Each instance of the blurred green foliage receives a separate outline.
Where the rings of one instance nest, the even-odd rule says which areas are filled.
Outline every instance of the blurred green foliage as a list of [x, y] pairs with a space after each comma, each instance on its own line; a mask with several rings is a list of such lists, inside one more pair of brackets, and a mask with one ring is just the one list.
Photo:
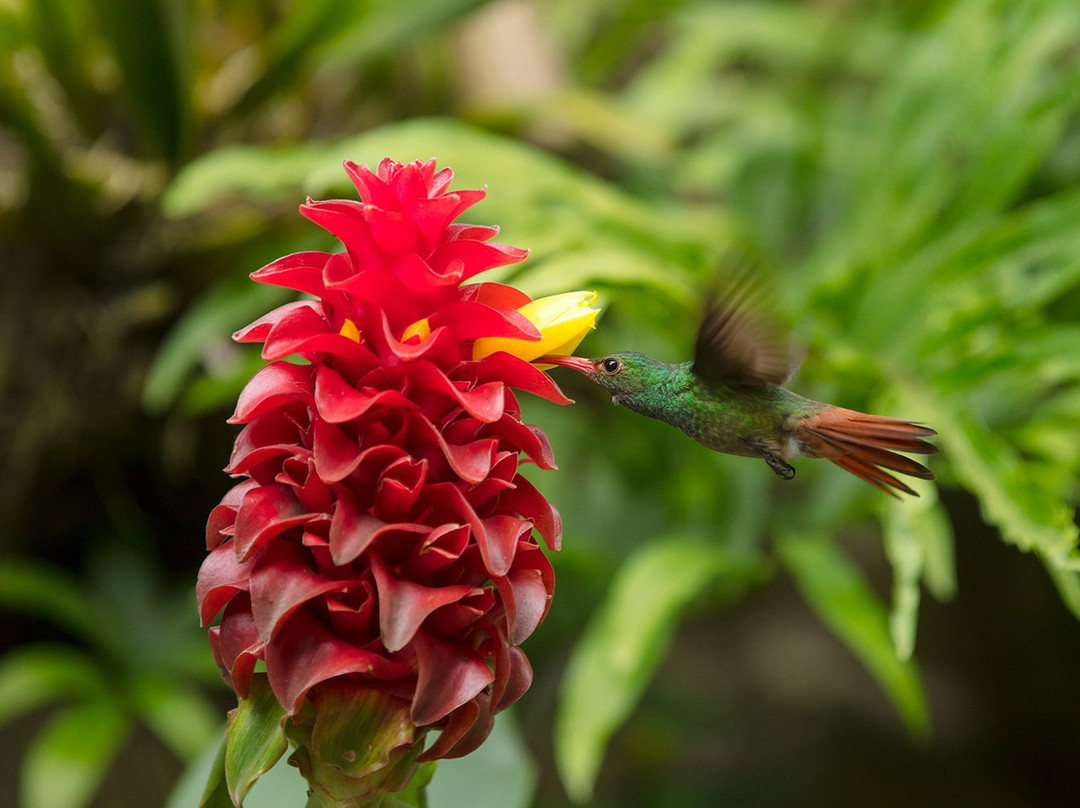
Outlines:
[[[0, 496], [6, 551], [129, 576], [112, 588], [128, 595], [148, 586], [146, 566], [116, 564], [95, 538], [102, 529], [138, 537], [190, 580], [200, 555], [198, 526], [227, 483], [219, 472], [231, 433], [218, 426], [259, 357], [229, 341], [229, 333], [284, 299], [245, 276], [279, 254], [334, 245], [294, 211], [305, 196], [352, 195], [340, 163], [434, 158], [457, 172], [456, 187], [488, 186], [489, 198], [470, 215], [501, 226], [504, 241], [531, 249], [529, 262], [492, 273], [534, 294], [598, 287], [607, 313], [584, 351], [636, 348], [672, 361], [689, 355], [700, 293], [725, 253], [750, 248], [764, 266], [807, 357], [796, 391], [838, 404], [923, 420], [940, 431], [939, 483], [898, 504], [835, 469], [801, 463], [796, 483], [780, 484], [759, 464], [709, 453], [667, 428], [618, 410], [578, 379], [564, 379], [576, 407], [525, 402], [528, 416], [550, 434], [562, 471], [533, 477], [562, 512], [566, 529], [556, 610], [530, 648], [540, 673], [560, 668], [560, 643], [577, 642], [559, 689], [555, 759], [569, 795], [588, 800], [610, 740], [646, 693], [682, 623], [742, 602], [789, 575], [813, 612], [867, 668], [912, 734], [933, 732], [934, 714], [915, 658], [922, 592], [945, 602], [966, 586], [954, 573], [954, 503], [972, 500], [1003, 541], [1039, 558], [1067, 608], [1080, 617], [1076, 513], [1080, 428], [1080, 8], [1071, 0], [923, 0], [919, 3], [739, 2], [621, 0], [482, 3], [478, 0], [253, 2], [39, 0], [0, 7], [0, 296], [5, 488]], [[149, 724], [182, 759], [192, 754], [180, 719], [155, 719], [102, 673], [103, 668], [193, 700], [182, 673], [164, 666], [145, 676], [122, 645], [137, 634], [120, 619], [110, 632], [66, 619], [90, 608], [79, 582], [58, 583], [30, 561], [7, 568], [2, 605], [60, 624], [74, 644], [41, 647], [16, 634], [0, 668], [10, 693], [0, 718], [71, 695], [23, 760], [23, 784], [46, 783], [73, 735], [86, 753], [79, 778], [51, 806], [87, 806], [133, 720]], [[166, 622], [171, 612], [148, 597], [127, 607]], [[891, 567], [891, 599], [874, 579], [868, 557]]]
[[204, 692], [218, 675], [213, 662], [206, 657], [203, 635], [191, 622], [189, 588], [162, 595], [159, 572], [136, 554], [111, 541], [101, 545], [84, 577], [85, 590], [73, 576], [49, 565], [25, 561], [0, 562], [0, 609], [46, 619], [78, 643], [29, 642], [0, 656], [0, 726], [49, 705], [56, 708], [27, 750], [19, 803], [27, 808], [87, 805], [138, 721], [180, 760], [191, 761], [218, 735], [218, 710]]

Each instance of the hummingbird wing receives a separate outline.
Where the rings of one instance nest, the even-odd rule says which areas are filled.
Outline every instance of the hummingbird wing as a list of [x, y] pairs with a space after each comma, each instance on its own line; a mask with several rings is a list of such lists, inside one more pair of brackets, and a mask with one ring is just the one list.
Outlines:
[[702, 322], [697, 334], [693, 367], [694, 373], [705, 382], [715, 385], [738, 383], [757, 385], [781, 385], [789, 379], [793, 369], [786, 339], [779, 328], [763, 312], [760, 290], [744, 276], [725, 291], [714, 290], [708, 297]]

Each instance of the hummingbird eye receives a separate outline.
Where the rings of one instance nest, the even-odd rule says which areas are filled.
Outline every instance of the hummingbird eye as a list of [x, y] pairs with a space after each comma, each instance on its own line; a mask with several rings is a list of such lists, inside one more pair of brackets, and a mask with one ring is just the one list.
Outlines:
[[612, 357], [608, 357], [601, 362], [601, 369], [608, 374], [613, 374], [619, 371], [622, 366], [620, 361], [616, 358]]

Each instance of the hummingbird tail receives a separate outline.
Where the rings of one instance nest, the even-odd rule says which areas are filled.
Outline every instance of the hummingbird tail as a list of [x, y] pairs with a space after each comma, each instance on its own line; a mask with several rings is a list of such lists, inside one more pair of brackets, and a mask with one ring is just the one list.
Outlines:
[[899, 491], [918, 497], [918, 493], [885, 469], [921, 479], [932, 480], [935, 475], [925, 466], [898, 453], [933, 454], [940, 452], [939, 448], [923, 439], [937, 434], [934, 430], [914, 422], [889, 417], [866, 414], [838, 407], [832, 407], [821, 411], [803, 421], [794, 433], [808, 455], [825, 458], [892, 496]]

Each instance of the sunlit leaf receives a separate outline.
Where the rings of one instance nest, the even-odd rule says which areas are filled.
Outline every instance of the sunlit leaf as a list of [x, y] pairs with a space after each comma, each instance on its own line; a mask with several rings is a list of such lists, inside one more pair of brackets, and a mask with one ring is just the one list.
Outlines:
[[641, 256], [670, 271], [682, 267], [706, 267], [725, 245], [715, 241], [718, 233], [730, 232], [730, 224], [721, 216], [706, 209], [661, 210], [534, 147], [448, 119], [418, 119], [387, 125], [347, 140], [286, 148], [236, 147], [213, 152], [189, 164], [165, 193], [164, 206], [170, 217], [188, 216], [227, 198], [295, 198], [302, 192], [318, 197], [354, 194], [340, 165], [347, 159], [375, 166], [385, 155], [401, 161], [432, 158], [434, 144], [438, 144], [438, 165], [453, 167], [456, 187], [487, 187], [489, 196], [476, 210], [485, 211], [496, 205], [502, 232], [530, 248], [534, 260], [562, 250], [608, 245], [624, 249], [632, 242]]
[[[1062, 130], [1065, 108], [1051, 102], [1075, 80], [1075, 60], [1064, 67], [1056, 59], [1067, 51], [1078, 30], [1076, 15], [1056, 15], [1034, 7], [1040, 4], [1013, 4], [994, 11], [984, 2], [963, 2], [950, 5], [942, 20], [903, 52], [869, 109], [851, 110], [860, 118], [830, 129], [837, 158], [856, 182], [854, 219], [835, 229], [836, 243], [851, 259], [894, 262], [896, 254], [965, 220], [976, 219], [1010, 204]], [[1031, 32], [1023, 47], [1010, 47], [1018, 31]], [[947, 152], [957, 158], [943, 163], [934, 159]]]

